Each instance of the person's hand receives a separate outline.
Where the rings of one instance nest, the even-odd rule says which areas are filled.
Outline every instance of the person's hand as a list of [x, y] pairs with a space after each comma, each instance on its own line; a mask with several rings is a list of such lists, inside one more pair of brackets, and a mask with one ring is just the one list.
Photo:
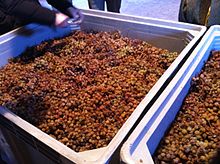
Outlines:
[[69, 18], [67, 15], [60, 13], [56, 13], [55, 20], [55, 26], [60, 27], [67, 27], [68, 26], [67, 21]]
[[73, 19], [72, 22], [72, 23], [77, 24], [81, 24], [84, 18], [84, 16], [80, 10], [73, 6], [71, 7], [69, 7], [66, 12], [69, 17]]

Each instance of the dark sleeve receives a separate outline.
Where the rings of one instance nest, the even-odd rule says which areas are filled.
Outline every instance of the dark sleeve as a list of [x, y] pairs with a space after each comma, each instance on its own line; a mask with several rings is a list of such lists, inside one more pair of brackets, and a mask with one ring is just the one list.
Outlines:
[[50, 25], [54, 24], [55, 20], [55, 12], [41, 6], [38, 3], [29, 1], [19, 0], [0, 0], [1, 6], [2, 7], [10, 14], [23, 19], [42, 24]]
[[13, 29], [14, 27], [15, 22], [14, 18], [5, 14], [0, 10], [0, 35], [9, 31]]
[[48, 3], [57, 9], [61, 12], [65, 14], [66, 14], [66, 9], [73, 6], [68, 0], [47, 0]]

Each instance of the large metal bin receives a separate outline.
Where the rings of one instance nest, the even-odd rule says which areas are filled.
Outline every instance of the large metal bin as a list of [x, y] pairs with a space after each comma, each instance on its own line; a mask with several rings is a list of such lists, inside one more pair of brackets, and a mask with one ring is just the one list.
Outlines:
[[135, 129], [124, 144], [121, 149], [121, 160], [125, 163], [154, 163], [151, 155], [154, 153], [157, 147], [170, 125], [173, 121], [182, 104], [182, 103], [188, 92], [190, 88], [192, 78], [199, 74], [204, 64], [210, 56], [212, 50], [220, 50], [220, 26], [212, 26], [204, 36], [201, 41], [172, 80], [166, 88], [151, 107], [148, 112], [142, 119]]
[[[176, 51], [180, 54], [177, 58], [161, 77], [141, 102], [137, 107], [112, 140], [107, 147], [105, 147], [98, 149], [77, 153], [51, 137], [32, 125], [28, 123], [5, 108], [0, 108], [0, 116], [1, 128], [3, 128], [11, 143], [16, 142], [24, 147], [28, 145], [32, 145], [32, 148], [28, 148], [29, 151], [25, 151], [24, 155], [34, 148], [35, 153], [37, 151], [44, 155], [54, 163], [105, 163], [119, 163], [119, 148], [126, 136], [135, 124], [143, 112], [148, 110], [151, 105], [156, 99], [164, 87], [176, 72], [182, 64], [188, 53], [204, 33], [207, 27], [194, 25], [148, 18], [138, 17], [105, 12], [84, 10], [85, 20], [81, 26], [81, 30], [113, 31], [118, 30], [122, 33], [123, 36], [144, 40], [156, 46], [167, 49], [171, 51]], [[15, 30], [0, 37], [0, 66], [6, 65], [8, 58], [14, 57], [20, 54], [28, 46], [34, 45], [39, 43], [43, 40], [64, 35], [70, 32], [72, 30], [67, 28], [63, 29], [51, 29], [45, 26], [33, 25], [29, 25]], [[30, 159], [31, 163], [39, 163], [40, 158], [34, 158], [36, 161]], [[28, 155], [32, 158], [34, 155], [29, 153]], [[21, 141], [17, 141], [19, 137]]]

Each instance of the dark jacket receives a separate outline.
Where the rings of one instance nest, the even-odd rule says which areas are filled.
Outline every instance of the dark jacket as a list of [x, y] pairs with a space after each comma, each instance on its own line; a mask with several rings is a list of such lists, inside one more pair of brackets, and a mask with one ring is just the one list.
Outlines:
[[[0, 34], [2, 34], [22, 25], [32, 22], [34, 22], [47, 25], [53, 25], [55, 21], [55, 12], [41, 6], [38, 0], [0, 0]], [[47, 0], [48, 3], [60, 11], [64, 13], [67, 8], [72, 6], [72, 4], [66, 0]]]

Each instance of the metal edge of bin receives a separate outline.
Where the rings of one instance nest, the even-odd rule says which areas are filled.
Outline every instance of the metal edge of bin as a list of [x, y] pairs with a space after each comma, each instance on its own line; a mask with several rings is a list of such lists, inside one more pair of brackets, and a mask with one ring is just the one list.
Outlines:
[[178, 72], [162, 93], [151, 107], [146, 115], [142, 119], [135, 129], [124, 144], [121, 149], [120, 155], [122, 163], [127, 163], [131, 164], [136, 163], [154, 163], [152, 155], [156, 149], [167, 129], [174, 119], [181, 106], [183, 101], [189, 90], [192, 77], [196, 76], [201, 70], [204, 64], [207, 60], [212, 50], [220, 50], [220, 25], [215, 25], [210, 28], [206, 33], [202, 39]]
[[[148, 104], [151, 98], [155, 96], [155, 90], [158, 91], [160, 87], [163, 83], [163, 81], [167, 79], [169, 74], [170, 74], [174, 71], [173, 70], [170, 66], [166, 72], [166, 75], [162, 75], [162, 76], [155, 85], [150, 91], [144, 99], [138, 106], [132, 114], [119, 131], [110, 143], [106, 148], [106, 150], [104, 154], [99, 161], [103, 163], [107, 162], [108, 158], [109, 159], [113, 152], [117, 147], [125, 136], [127, 134], [124, 132], [128, 132], [136, 120], [140, 115], [144, 108], [146, 104]], [[206, 28], [202, 26], [187, 25], [182, 23], [176, 23], [178, 24], [178, 28], [181, 29], [180, 25], [184, 26], [182, 28], [183, 31], [193, 32], [194, 37], [190, 42], [184, 49], [180, 54], [177, 61], [176, 59], [172, 65], [176, 67], [178, 66], [178, 65], [181, 60], [198, 40], [203, 34], [205, 32]], [[112, 19], [113, 15], [115, 20], [120, 18], [117, 17], [122, 17], [121, 19], [126, 19], [125, 21], [136, 22], [137, 23], [142, 20], [141, 24], [145, 24], [149, 23], [155, 26], [163, 22], [163, 26], [166, 26], [166, 28], [174, 28], [175, 22], [171, 23], [172, 24], [165, 25], [164, 21], [160, 20], [158, 20], [152, 23], [152, 21], [155, 19], [151, 19], [148, 23], [148, 18], [137, 18], [133, 17], [120, 15], [115, 14], [111, 14], [105, 13], [103, 11], [104, 17], [110, 16], [108, 17]], [[13, 34], [9, 33], [4, 36], [4, 40], [8, 38], [7, 37], [11, 35], [13, 38]], [[93, 15], [92, 11], [89, 11], [90, 14], [87, 15], [93, 16]], [[99, 12], [95, 12], [95, 16], [99, 16]], [[187, 27], [189, 29], [184, 29]], [[134, 18], [136, 20], [134, 21], [133, 21]], [[130, 18], [132, 20], [127, 19]], [[191, 30], [189, 30], [190, 28], [191, 26]], [[94, 162], [97, 163], [97, 161]], [[1, 37], [0, 40], [1, 42]]]

